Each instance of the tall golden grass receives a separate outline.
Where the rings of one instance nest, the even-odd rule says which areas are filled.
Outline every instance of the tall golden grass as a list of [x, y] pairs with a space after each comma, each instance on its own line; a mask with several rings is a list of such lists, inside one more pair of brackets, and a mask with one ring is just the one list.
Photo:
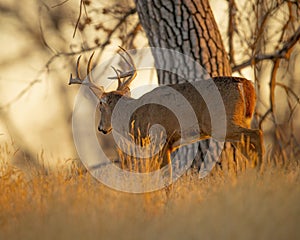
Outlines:
[[[233, 163], [229, 161], [222, 170], [217, 166], [205, 179], [199, 179], [197, 174], [191, 170], [173, 184], [172, 188], [144, 194], [130, 194], [116, 191], [108, 188], [97, 181], [70, 161], [61, 164], [54, 169], [46, 168], [36, 170], [31, 166], [26, 172], [9, 164], [15, 150], [7, 144], [0, 146], [0, 187], [1, 191], [0, 200], [0, 239], [133, 239], [300, 239], [300, 230], [298, 226], [300, 221], [300, 168], [297, 159], [291, 159], [288, 163], [272, 165], [269, 161], [260, 172], [249, 164]], [[46, 163], [52, 159], [40, 159]]]
[[[138, 133], [136, 137], [132, 134], [130, 135], [131, 141], [135, 143], [134, 145], [129, 145], [124, 141], [120, 140], [120, 147], [116, 148], [119, 160], [118, 165], [121, 168], [127, 171], [143, 173], [147, 172], [151, 172], [159, 169], [162, 165], [162, 159], [161, 152], [156, 153], [156, 148], [150, 145], [151, 141], [150, 136], [143, 138], [141, 135], [141, 133], [138, 129]], [[137, 148], [134, 146], [139, 146], [144, 149], [144, 154], [149, 157], [142, 158], [138, 158], [139, 154]], [[159, 143], [163, 142], [163, 137], [161, 133], [157, 140]], [[158, 149], [162, 149], [163, 145], [159, 144]], [[133, 122], [131, 127], [133, 133], [134, 123]], [[125, 149], [125, 154], [124, 152]]]

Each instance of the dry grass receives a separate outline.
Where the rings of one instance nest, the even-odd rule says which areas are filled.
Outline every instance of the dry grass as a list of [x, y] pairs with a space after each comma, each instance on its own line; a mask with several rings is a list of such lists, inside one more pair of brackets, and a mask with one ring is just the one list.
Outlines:
[[[121, 146], [116, 148], [118, 156], [119, 161], [117, 165], [122, 169], [133, 172], [137, 172], [141, 173], [150, 172], [160, 169], [162, 165], [162, 160], [161, 153], [149, 144], [151, 143], [150, 137], [142, 138], [139, 129], [137, 138], [131, 135], [131, 141], [136, 143], [134, 146], [126, 144], [126, 142], [122, 141], [118, 144]], [[135, 146], [139, 146], [144, 149], [144, 156], [148, 156], [143, 158], [138, 158], [134, 156], [140, 156], [140, 154]], [[158, 142], [164, 142], [162, 136], [159, 136]], [[157, 148], [162, 149], [163, 145], [162, 144], [158, 144]], [[134, 122], [131, 127], [134, 128]], [[125, 149], [126, 153], [123, 153]]]
[[265, 166], [261, 172], [249, 167], [221, 170], [216, 168], [209, 176], [203, 179], [198, 179], [196, 175], [190, 172], [178, 180], [168, 192], [164, 190], [146, 194], [128, 194], [115, 191], [104, 186], [95, 180], [88, 174], [78, 174], [78, 169], [69, 167], [67, 163], [62, 166], [58, 166], [56, 170], [35, 170], [24, 172], [15, 168], [9, 164], [13, 151], [9, 146], [3, 145], [0, 152], [1, 165], [0, 170], [0, 239], [130, 239], [300, 239], [300, 230], [298, 226], [300, 219], [300, 168], [296, 161], [291, 161], [283, 166]]

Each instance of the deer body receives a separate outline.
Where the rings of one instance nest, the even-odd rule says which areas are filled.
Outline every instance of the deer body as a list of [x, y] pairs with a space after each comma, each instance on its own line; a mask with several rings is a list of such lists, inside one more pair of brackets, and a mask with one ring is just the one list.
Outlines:
[[[133, 61], [131, 57], [125, 50], [121, 48], [129, 59], [120, 54], [131, 69], [130, 71], [124, 72], [114, 69], [118, 77], [112, 77], [112, 79], [118, 79], [118, 87], [116, 91], [108, 92], [104, 92], [103, 87], [96, 86], [89, 78], [91, 57], [89, 61], [87, 70], [88, 82], [82, 80], [79, 76], [79, 57], [77, 63], [77, 74], [76, 78], [70, 78], [70, 84], [87, 84], [99, 100], [99, 108], [101, 112], [101, 119], [97, 130], [107, 135], [113, 129], [121, 134], [134, 136], [134, 138], [146, 138], [149, 134], [149, 128], [157, 124], [163, 127], [166, 136], [166, 140], [159, 154], [163, 159], [162, 164], [165, 165], [171, 163], [170, 154], [182, 145], [188, 144], [212, 137], [222, 141], [237, 142], [241, 140], [242, 135], [249, 137], [251, 142], [258, 154], [258, 159], [262, 159], [263, 151], [262, 132], [258, 129], [251, 129], [250, 124], [254, 111], [256, 98], [254, 86], [251, 82], [244, 78], [230, 77], [214, 77], [212, 83], [217, 87], [223, 102], [225, 110], [225, 115], [220, 113], [220, 118], [226, 118], [225, 132], [225, 136], [220, 136], [214, 133], [214, 128], [211, 123], [211, 116], [205, 100], [195, 88], [205, 91], [209, 91], [205, 80], [188, 83], [175, 84], [158, 87], [137, 99], [130, 98], [130, 92], [129, 85], [136, 75], [136, 69]], [[185, 113], [185, 106], [182, 101], [169, 91], [170, 87], [172, 89], [186, 100], [191, 107], [197, 122], [189, 124], [187, 128], [182, 128], [174, 112], [162, 105], [171, 99], [175, 105]], [[131, 115], [127, 125], [117, 124], [123, 122], [122, 115], [126, 113], [133, 106], [138, 106]], [[123, 104], [123, 109], [113, 112], [121, 100]], [[149, 103], [149, 99], [158, 99], [162, 104], [153, 103]], [[189, 123], [189, 113], [184, 116]], [[112, 121], [113, 115], [117, 121]]]
[[[135, 138], [146, 138], [149, 134], [149, 128], [157, 123], [162, 126], [166, 133], [166, 142], [160, 154], [163, 158], [163, 165], [170, 163], [170, 154], [180, 146], [192, 143], [212, 137], [212, 130], [210, 114], [205, 101], [194, 86], [201, 87], [203, 81], [197, 81], [199, 82], [175, 84], [159, 87], [137, 99], [125, 96], [116, 91], [104, 93], [100, 102], [100, 110], [103, 114], [101, 118], [98, 130], [105, 134], [109, 133], [113, 129], [122, 134], [130, 133]], [[262, 148], [261, 144], [262, 138], [261, 130], [253, 130], [249, 128], [255, 105], [255, 95], [254, 88], [251, 82], [243, 78], [227, 77], [217, 77], [212, 79], [219, 91], [224, 104], [226, 115], [226, 133], [225, 140], [231, 142], [237, 142], [241, 140], [242, 133], [249, 138], [260, 156], [262, 153]], [[167, 108], [162, 105], [149, 103], [149, 99], [159, 98], [162, 103], [166, 101], [166, 98], [172, 98], [172, 95], [166, 89], [170, 87], [179, 93], [188, 101], [196, 115], [198, 126], [193, 129], [191, 125], [185, 134], [184, 140], [181, 132], [186, 129], [182, 129], [175, 114]], [[125, 129], [120, 129], [118, 124], [112, 126], [111, 119], [111, 115], [120, 99], [125, 102], [125, 106], [124, 111], [130, 109], [130, 105], [141, 106], [133, 113], [129, 122]], [[182, 104], [179, 102], [173, 104]], [[120, 122], [122, 120], [120, 115]]]

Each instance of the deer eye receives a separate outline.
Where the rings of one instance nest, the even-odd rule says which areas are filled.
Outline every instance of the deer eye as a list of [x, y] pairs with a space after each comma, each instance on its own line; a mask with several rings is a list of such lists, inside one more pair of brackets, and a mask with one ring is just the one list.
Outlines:
[[107, 103], [106, 100], [107, 99], [100, 99], [100, 105], [102, 105], [106, 103]]

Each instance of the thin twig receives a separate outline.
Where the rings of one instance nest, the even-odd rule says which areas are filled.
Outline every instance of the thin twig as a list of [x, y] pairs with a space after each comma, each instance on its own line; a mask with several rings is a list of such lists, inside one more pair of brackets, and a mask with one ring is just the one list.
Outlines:
[[235, 1], [236, 0], [229, 0], [229, 16], [228, 31], [228, 35], [229, 41], [228, 39], [229, 45], [229, 58], [231, 65], [235, 65], [234, 50], [234, 33], [236, 30], [236, 19], [237, 7]]
[[271, 54], [259, 55], [253, 57], [247, 60], [240, 64], [233, 67], [233, 72], [238, 71], [246, 67], [251, 66], [254, 62], [257, 63], [264, 60], [270, 60], [279, 59], [288, 58], [294, 46], [296, 45], [300, 38], [300, 27], [299, 27], [293, 36], [289, 38], [289, 40], [285, 43], [281, 49]]
[[78, 26], [81, 18], [82, 12], [82, 10], [83, 0], [81, 0], [80, 3], [79, 13], [76, 23], [73, 34], [73, 39], [75, 37]]
[[70, 0], [64, 0], [64, 1], [55, 5], [51, 6], [51, 8], [55, 8], [61, 6]]

